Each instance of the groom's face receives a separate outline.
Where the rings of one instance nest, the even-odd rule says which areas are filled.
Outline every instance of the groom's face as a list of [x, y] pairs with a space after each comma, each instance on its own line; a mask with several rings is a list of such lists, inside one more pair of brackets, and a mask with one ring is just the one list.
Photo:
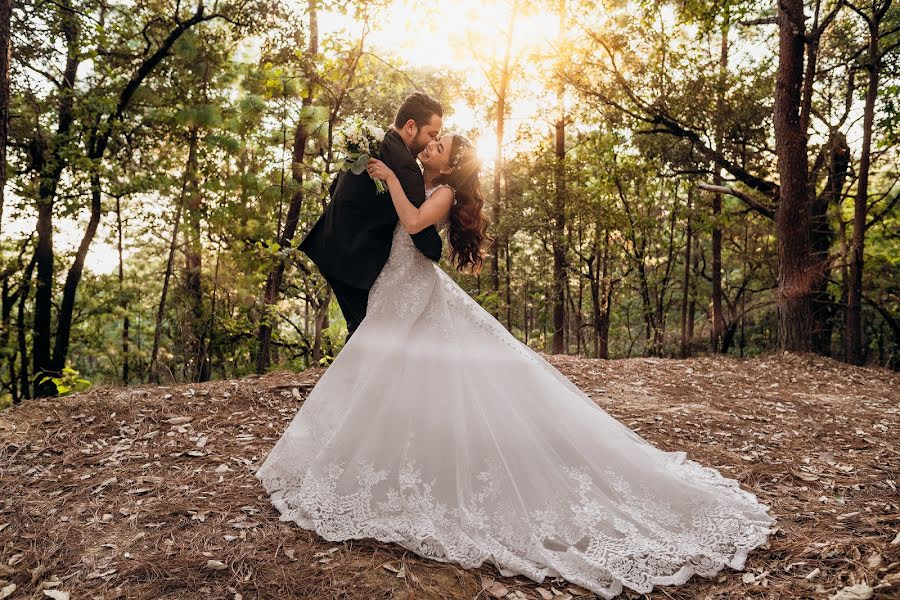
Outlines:
[[418, 128], [410, 145], [410, 150], [413, 155], [418, 155], [429, 143], [437, 138], [442, 125], [442, 118], [436, 114], [432, 114], [430, 122]]

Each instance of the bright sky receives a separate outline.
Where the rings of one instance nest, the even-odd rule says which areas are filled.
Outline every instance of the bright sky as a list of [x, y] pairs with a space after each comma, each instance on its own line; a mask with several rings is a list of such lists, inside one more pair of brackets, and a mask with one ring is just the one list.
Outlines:
[[[378, 28], [368, 35], [368, 50], [386, 59], [393, 57], [412, 67], [448, 67], [464, 73], [469, 86], [491, 96], [491, 86], [484, 72], [488, 64], [501, 64], [505, 49], [506, 37], [512, 14], [514, 0], [463, 0], [430, 2], [397, 0], [377, 14]], [[518, 69], [513, 79], [519, 93], [511, 95], [504, 139], [505, 152], [512, 151], [519, 124], [533, 122], [536, 116], [551, 106], [553, 101], [542, 82], [530, 73], [524, 74]], [[510, 54], [513, 58], [552, 49], [558, 36], [558, 16], [539, 11], [520, 9], [516, 16]], [[452, 103], [444, 125], [449, 129], [482, 129], [482, 134], [477, 141], [479, 154], [483, 162], [490, 166], [496, 159], [496, 137], [484, 117], [461, 99]], [[337, 13], [321, 13], [319, 22], [321, 35], [346, 33], [356, 38], [362, 31], [362, 23], [348, 16]]]

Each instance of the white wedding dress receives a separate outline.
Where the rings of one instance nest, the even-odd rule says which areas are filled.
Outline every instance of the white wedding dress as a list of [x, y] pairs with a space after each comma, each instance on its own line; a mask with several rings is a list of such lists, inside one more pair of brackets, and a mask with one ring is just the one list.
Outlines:
[[627, 587], [644, 594], [655, 585], [681, 584], [694, 574], [712, 576], [726, 565], [741, 570], [749, 551], [765, 543], [774, 521], [752, 493], [742, 490], [738, 483], [685, 458], [684, 452], [662, 452], [610, 416], [546, 361], [516, 339], [435, 264], [418, 252], [402, 226], [397, 224], [388, 261], [371, 291], [365, 319], [312, 391], [257, 473], [283, 520], [292, 521], [330, 541], [367, 538], [396, 543], [424, 557], [474, 567], [490, 561], [504, 575], [521, 574], [536, 581], [559, 576], [610, 599]]

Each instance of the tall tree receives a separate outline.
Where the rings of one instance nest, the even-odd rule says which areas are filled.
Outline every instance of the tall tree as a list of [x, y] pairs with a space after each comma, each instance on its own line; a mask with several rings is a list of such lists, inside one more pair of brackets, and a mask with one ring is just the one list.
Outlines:
[[[565, 131], [566, 123], [565, 98], [565, 78], [559, 73], [556, 93], [557, 111], [554, 131], [555, 135], [555, 161], [554, 178], [555, 184], [553, 206], [553, 233], [551, 246], [553, 257], [552, 312], [553, 334], [551, 345], [551, 352], [557, 354], [565, 352], [564, 336], [565, 322], [565, 297], [567, 278], [566, 256], [567, 252], [566, 225], [566, 143]], [[558, 5], [559, 33], [560, 41], [564, 39], [566, 29], [566, 0], [559, 0]], [[561, 42], [560, 51], [564, 48]], [[564, 59], [560, 56], [560, 63]]]
[[0, 234], [2, 234], [3, 226], [3, 218], [5, 199], [5, 190], [7, 179], [7, 154], [6, 150], [8, 139], [10, 92], [11, 30], [12, 0], [0, 0]]
[[[319, 49], [318, 10], [318, 0], [309, 0], [307, 8], [308, 24], [308, 38], [307, 55], [304, 62], [307, 87], [301, 103], [301, 115], [294, 132], [292, 152], [292, 177], [295, 187], [289, 205], [283, 229], [279, 233], [277, 242], [280, 248], [286, 248], [292, 244], [297, 228], [304, 196], [303, 180], [307, 146], [310, 136], [309, 111], [312, 106], [315, 87], [315, 63]], [[284, 260], [277, 260], [267, 276], [263, 298], [263, 303], [268, 312], [263, 317], [257, 333], [258, 345], [256, 360], [256, 372], [262, 374], [269, 368], [271, 361], [271, 347], [274, 316], [272, 312], [278, 299], [284, 276], [286, 265]]]
[[[495, 88], [496, 92], [495, 114], [495, 128], [496, 144], [492, 186], [493, 196], [491, 206], [491, 212], [492, 222], [495, 227], [499, 227], [502, 199], [502, 180], [504, 167], [503, 158], [503, 142], [505, 130], [509, 85], [512, 73], [511, 69], [512, 45], [516, 22], [520, 8], [520, 0], [513, 0], [510, 19], [506, 30], [503, 57]], [[510, 260], [508, 236], [499, 236], [495, 235], [490, 252], [490, 273], [491, 289], [495, 294], [499, 294], [500, 281], [499, 268], [499, 253], [501, 247], [505, 250], [508, 264]], [[510, 310], [507, 305], [507, 315]], [[507, 265], [507, 274], [510, 266]]]
[[190, 129], [188, 137], [189, 142], [187, 160], [182, 177], [181, 187], [176, 206], [162, 287], [156, 315], [153, 342], [149, 369], [151, 381], [160, 382], [159, 353], [170, 280], [174, 269], [175, 256], [183, 212], [189, 196], [195, 192], [197, 163], [198, 127], [194, 124]]
[[872, 0], [869, 12], [851, 2], [846, 3], [865, 22], [868, 33], [868, 44], [864, 66], [868, 78], [864, 103], [863, 136], [856, 195], [854, 202], [852, 237], [850, 252], [850, 260], [847, 315], [846, 320], [846, 354], [848, 362], [859, 364], [864, 360], [863, 345], [862, 295], [865, 235], [868, 226], [867, 222], [869, 199], [869, 186], [872, 144], [876, 103], [883, 50], [880, 46], [881, 25], [892, 4], [892, 0]]
[[807, 131], [802, 127], [800, 115], [804, 69], [806, 18], [802, 0], [782, 0], [778, 6], [779, 54], [774, 111], [774, 122], [780, 190], [776, 219], [776, 228], [779, 269], [777, 302], [779, 315], [778, 324], [778, 346], [786, 350], [811, 351], [813, 324], [812, 287], [812, 274], [817, 265], [813, 264], [810, 230]]
[[[722, 338], [724, 331], [724, 322], [722, 300], [722, 202], [723, 194], [715, 191], [712, 196], [712, 228], [711, 251], [712, 300], [711, 305], [712, 311], [711, 346], [714, 353], [722, 350]], [[731, 17], [727, 3], [724, 8], [720, 30], [721, 41], [716, 92], [714, 135], [716, 153], [723, 154], [725, 109], [725, 102], [727, 86], [729, 46], [729, 35], [731, 24]], [[722, 169], [717, 165], [713, 165], [713, 182], [717, 187], [722, 185]]]

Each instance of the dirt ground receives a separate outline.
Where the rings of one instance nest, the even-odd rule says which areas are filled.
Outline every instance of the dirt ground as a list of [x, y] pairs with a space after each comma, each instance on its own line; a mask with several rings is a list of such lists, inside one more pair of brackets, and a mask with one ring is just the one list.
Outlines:
[[[523, 578], [501, 578], [492, 566], [470, 571], [420, 558], [396, 546], [374, 542], [328, 543], [293, 525], [280, 522], [253, 474], [322, 372], [316, 370], [194, 385], [103, 388], [59, 399], [27, 402], [0, 415], [0, 598], [115, 599], [484, 599], [503, 597], [514, 600], [590, 598], [594, 595], [558, 579], [535, 583]], [[820, 357], [781, 355], [745, 361], [721, 358], [682, 360], [644, 359], [604, 361], [551, 356], [550, 360], [610, 413], [662, 449], [688, 451], [689, 457], [739, 480], [770, 506], [780, 522], [769, 546], [752, 553], [745, 572], [724, 572], [714, 579], [695, 578], [678, 588], [659, 588], [647, 596], [627, 592], [621, 597], [663, 599], [804, 598], [831, 599], [900, 598], [900, 452], [895, 441], [900, 425], [900, 373], [852, 367]]]

